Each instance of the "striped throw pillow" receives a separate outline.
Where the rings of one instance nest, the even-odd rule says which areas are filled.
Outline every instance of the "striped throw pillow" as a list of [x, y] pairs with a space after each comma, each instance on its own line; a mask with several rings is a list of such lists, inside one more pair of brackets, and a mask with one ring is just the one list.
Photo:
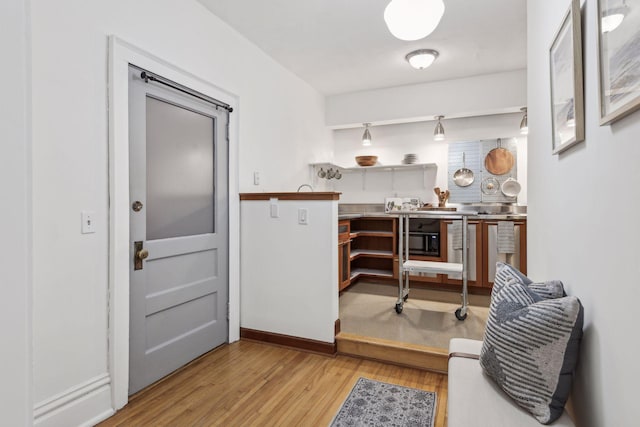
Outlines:
[[558, 280], [553, 280], [539, 283], [535, 283], [529, 278], [523, 274], [516, 268], [508, 264], [500, 262], [497, 262], [492, 294], [497, 292], [504, 286], [512, 281], [516, 281], [526, 286], [542, 299], [551, 299], [566, 296], [562, 282]]
[[512, 280], [493, 293], [480, 359], [480, 363], [485, 373], [489, 376], [519, 405], [527, 410], [541, 423], [548, 424], [560, 417], [569, 394], [578, 356], [579, 346], [582, 335], [583, 309], [579, 300], [572, 296], [549, 299], [538, 298], [525, 284]]

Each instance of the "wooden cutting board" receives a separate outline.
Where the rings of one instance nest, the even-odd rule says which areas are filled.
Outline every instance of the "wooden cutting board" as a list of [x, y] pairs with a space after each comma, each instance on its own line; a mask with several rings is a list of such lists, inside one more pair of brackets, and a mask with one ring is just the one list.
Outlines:
[[494, 148], [489, 152], [485, 158], [485, 169], [491, 173], [495, 175], [503, 175], [509, 172], [513, 168], [514, 164], [514, 158], [512, 153], [508, 149], [502, 148]]

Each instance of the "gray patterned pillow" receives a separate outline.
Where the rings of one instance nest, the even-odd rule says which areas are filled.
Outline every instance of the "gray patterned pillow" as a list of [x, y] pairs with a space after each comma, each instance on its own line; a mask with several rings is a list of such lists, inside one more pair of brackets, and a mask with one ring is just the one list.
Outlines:
[[558, 280], [553, 280], [540, 283], [535, 283], [513, 266], [500, 262], [496, 262], [496, 272], [494, 281], [492, 294], [499, 291], [504, 286], [512, 281], [516, 281], [524, 285], [525, 285], [542, 299], [547, 299], [558, 298], [566, 296], [562, 282]]
[[480, 360], [483, 371], [494, 380], [518, 404], [530, 412], [541, 423], [548, 424], [560, 417], [569, 394], [574, 371], [576, 367], [583, 323], [583, 309], [579, 300], [573, 296], [551, 299], [535, 298], [535, 294], [525, 285], [514, 280], [499, 288], [492, 296], [489, 315]]

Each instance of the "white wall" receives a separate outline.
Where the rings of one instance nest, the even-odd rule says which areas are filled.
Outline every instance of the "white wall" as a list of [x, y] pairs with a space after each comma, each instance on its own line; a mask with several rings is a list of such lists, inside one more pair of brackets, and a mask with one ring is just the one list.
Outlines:
[[[331, 136], [324, 126], [324, 99], [320, 94], [280, 66], [194, 1], [169, 0], [132, 2], [124, 0], [91, 2], [62, 0], [55, 2], [37, 1], [33, 6], [33, 133], [34, 325], [34, 390], [37, 412], [43, 419], [55, 415], [52, 408], [70, 399], [75, 391], [103, 384], [103, 376], [107, 371], [108, 174], [107, 95], [107, 36], [112, 34], [237, 96], [239, 105], [237, 110], [240, 160], [240, 166], [231, 165], [231, 174], [238, 174], [240, 191], [295, 189], [309, 177], [306, 163], [331, 151]], [[96, 211], [97, 233], [80, 235], [80, 213], [83, 209]], [[102, 408], [85, 408], [75, 414], [85, 420]], [[253, 170], [261, 173], [261, 186], [253, 186]], [[81, 423], [80, 418], [66, 418], [69, 424]]]
[[[242, 282], [241, 293], [241, 327], [305, 338], [330, 343], [334, 343], [334, 322], [338, 319], [337, 214], [337, 201], [278, 200], [279, 218], [270, 217], [270, 201], [241, 201], [241, 244], [242, 248], [241, 269]], [[298, 225], [298, 211], [301, 207], [308, 209], [308, 225]]]
[[528, 271], [534, 279], [562, 279], [569, 293], [579, 297], [585, 308], [585, 326], [577, 377], [574, 389], [574, 404], [580, 425], [586, 427], [634, 425], [638, 423], [636, 396], [640, 367], [637, 361], [640, 344], [636, 338], [638, 321], [637, 302], [640, 298], [638, 282], [640, 251], [638, 240], [640, 232], [638, 189], [640, 185], [640, 170], [637, 166], [640, 155], [640, 111], [609, 126], [599, 126], [597, 52], [597, 0], [587, 0], [583, 6], [583, 33], [586, 140], [558, 156], [551, 154], [551, 126], [548, 49], [570, 1], [543, 0], [527, 2], [528, 21], [529, 177], [528, 242]]
[[428, 121], [377, 126], [371, 127], [372, 143], [371, 147], [362, 147], [363, 127], [334, 130], [334, 163], [346, 167], [356, 166], [355, 155], [377, 155], [379, 164], [386, 165], [400, 165], [406, 153], [416, 153], [420, 163], [436, 163], [438, 168], [425, 171], [397, 172], [392, 178], [390, 172], [379, 172], [367, 171], [364, 184], [362, 173], [345, 173], [340, 181], [313, 178], [316, 186], [342, 192], [341, 203], [383, 203], [385, 197], [403, 197], [418, 196], [425, 202], [438, 202], [432, 188], [437, 186], [445, 190], [448, 185], [447, 180], [448, 168], [448, 143], [473, 140], [518, 137], [518, 179], [522, 186], [522, 191], [518, 198], [518, 204], [526, 205], [527, 201], [527, 138], [519, 135], [519, 127], [522, 116], [521, 112], [515, 113], [453, 119], [444, 119], [443, 124], [446, 137], [446, 141], [433, 141], [433, 134], [436, 122]]
[[526, 106], [526, 70], [518, 70], [508, 72], [420, 84], [327, 96], [326, 124], [335, 128], [349, 127], [367, 122], [382, 124], [430, 120], [437, 115], [453, 117], [467, 117], [490, 114], [499, 114], [518, 111], [521, 107]]
[[4, 64], [0, 69], [0, 79], [3, 83], [3, 93], [0, 99], [0, 187], [2, 209], [0, 209], [0, 278], [2, 293], [0, 300], [0, 336], [2, 340], [0, 375], [2, 382], [0, 389], [0, 411], [3, 425], [14, 426], [27, 426], [32, 424], [32, 397], [31, 300], [31, 148], [30, 117], [30, 78], [29, 1], [9, 0], [0, 3], [0, 26], [2, 30], [0, 45]]

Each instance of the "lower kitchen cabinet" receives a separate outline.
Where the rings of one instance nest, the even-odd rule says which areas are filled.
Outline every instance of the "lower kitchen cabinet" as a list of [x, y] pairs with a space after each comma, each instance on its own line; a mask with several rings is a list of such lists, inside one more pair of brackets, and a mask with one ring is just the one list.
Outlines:
[[[399, 271], [398, 262], [398, 222], [396, 218], [364, 217], [345, 221], [351, 227], [345, 234], [344, 221], [339, 221], [343, 225], [339, 240], [339, 290], [342, 290], [361, 277], [398, 278]], [[507, 262], [526, 274], [527, 267], [526, 256], [526, 219], [514, 220], [515, 253], [511, 254], [498, 253], [497, 230], [499, 220], [469, 219], [468, 246], [469, 250], [468, 267], [468, 286], [479, 291], [480, 288], [492, 289], [495, 273], [496, 261]], [[442, 219], [439, 226], [440, 246], [439, 256], [427, 256], [411, 255], [411, 259], [441, 262], [462, 262], [462, 250], [454, 247], [453, 236], [454, 220]], [[429, 285], [462, 285], [461, 274], [444, 275], [423, 273], [410, 276], [411, 282]]]
[[[468, 257], [468, 286], [481, 286], [483, 266], [482, 234], [483, 230], [480, 220], [468, 220], [468, 242], [467, 247], [469, 248]], [[451, 237], [453, 234], [454, 222], [461, 223], [461, 220], [442, 220], [444, 230], [441, 234], [441, 245], [444, 250], [445, 257], [444, 261], [449, 262], [462, 263], [462, 248], [454, 248], [454, 242]], [[444, 275], [443, 282], [446, 284], [462, 285], [462, 274], [451, 274], [449, 275]]]
[[526, 220], [520, 220], [514, 221], [515, 252], [512, 254], [498, 253], [497, 236], [498, 220], [484, 220], [482, 223], [482, 249], [485, 259], [482, 276], [482, 287], [492, 288], [495, 276], [496, 264], [498, 261], [510, 264], [525, 274], [527, 271], [527, 256], [526, 249], [527, 245]]
[[350, 220], [341, 220], [338, 224], [338, 288], [340, 292], [350, 284], [351, 275], [350, 260], [350, 248], [351, 244], [350, 231]]
[[396, 250], [397, 222], [395, 218], [365, 217], [351, 220], [351, 230], [350, 235], [351, 239], [350, 256], [351, 280], [355, 279], [361, 276], [392, 278], [394, 269], [394, 257]]

